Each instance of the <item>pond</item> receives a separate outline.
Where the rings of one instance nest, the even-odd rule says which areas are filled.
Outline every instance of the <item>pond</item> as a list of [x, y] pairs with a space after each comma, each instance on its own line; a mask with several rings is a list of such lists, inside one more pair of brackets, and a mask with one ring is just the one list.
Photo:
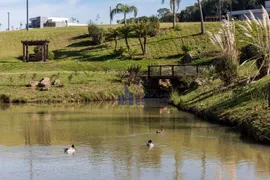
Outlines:
[[[36, 105], [37, 104], [0, 106], [0, 125], [1, 129], [0, 144], [0, 179], [9, 180], [73, 179], [169, 179], [201, 179], [205, 180], [212, 179], [241, 179], [245, 180], [254, 179], [270, 179], [270, 147], [242, 140], [239, 135], [227, 128], [196, 119], [193, 115], [179, 111], [175, 108], [168, 105], [166, 100], [155, 100], [151, 99], [129, 105], [122, 102], [106, 103]], [[65, 154], [63, 149], [70, 146], [75, 145], [77, 151], [73, 154]], [[151, 150], [146, 146], [147, 140], [152, 140], [155, 145]], [[159, 135], [155, 132], [163, 126], [165, 132]]]

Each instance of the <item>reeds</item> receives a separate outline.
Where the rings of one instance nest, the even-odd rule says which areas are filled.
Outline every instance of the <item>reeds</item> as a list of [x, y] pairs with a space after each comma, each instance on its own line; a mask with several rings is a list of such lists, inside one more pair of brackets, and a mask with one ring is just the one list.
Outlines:
[[260, 78], [266, 75], [269, 75], [270, 65], [270, 41], [269, 43], [270, 37], [270, 20], [269, 15], [267, 11], [263, 6], [262, 9], [262, 18], [260, 19], [255, 18], [254, 14], [250, 11], [250, 17], [246, 16], [245, 17], [246, 21], [244, 21], [244, 25], [239, 25], [243, 31], [244, 36], [247, 38], [245, 41], [249, 44], [253, 45], [255, 47], [258, 54], [255, 58], [256, 60], [256, 64], [259, 70], [259, 75], [258, 73], [259, 78]]
[[210, 32], [206, 32], [208, 33], [211, 43], [222, 51], [221, 56], [215, 66], [216, 71], [220, 78], [225, 84], [226, 85], [230, 84], [235, 80], [238, 75], [239, 60], [238, 58], [239, 52], [237, 48], [236, 42], [235, 29], [235, 25], [234, 21], [224, 20], [218, 32], [219, 33], [214, 34]]

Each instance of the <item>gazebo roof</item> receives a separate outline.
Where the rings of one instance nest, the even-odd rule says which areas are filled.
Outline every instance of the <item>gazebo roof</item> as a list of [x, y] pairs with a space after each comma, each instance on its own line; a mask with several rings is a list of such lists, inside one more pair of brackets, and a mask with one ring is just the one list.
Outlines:
[[50, 43], [50, 41], [48, 40], [32, 40], [28, 41], [30, 40], [26, 40], [24, 41], [20, 41], [25, 45], [30, 45], [30, 46], [34, 45], [32, 46], [37, 45], [46, 45]]

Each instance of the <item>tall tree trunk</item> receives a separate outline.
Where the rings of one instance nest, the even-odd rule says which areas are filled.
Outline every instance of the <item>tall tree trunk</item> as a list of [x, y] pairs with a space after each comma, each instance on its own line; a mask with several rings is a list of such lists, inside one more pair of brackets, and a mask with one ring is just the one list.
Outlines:
[[176, 0], [173, 0], [173, 28], [175, 28], [176, 24]]
[[124, 24], [126, 25], [127, 24], [126, 13], [124, 13]]
[[140, 38], [138, 38], [141, 46], [142, 54], [144, 53], [144, 48], [141, 38], [141, 36], [138, 37]]
[[201, 22], [201, 34], [205, 34], [205, 32], [204, 19], [202, 9], [201, 3], [200, 0], [198, 0], [199, 10], [200, 10]]
[[129, 52], [130, 48], [128, 41], [128, 37], [129, 36], [125, 35], [125, 39], [126, 45], [128, 49]]
[[115, 52], [117, 50], [118, 42], [117, 38], [116, 40], [115, 38]]
[[147, 45], [147, 37], [145, 35], [144, 40], [144, 48], [143, 55], [146, 55], [147, 51], [146, 47]]

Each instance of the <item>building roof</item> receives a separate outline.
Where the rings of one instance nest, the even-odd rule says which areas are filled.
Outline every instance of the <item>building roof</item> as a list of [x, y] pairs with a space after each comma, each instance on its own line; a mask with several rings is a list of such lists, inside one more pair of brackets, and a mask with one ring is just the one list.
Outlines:
[[[253, 14], [262, 14], [263, 12], [263, 10], [261, 9], [252, 9], [250, 10], [246, 10], [232, 11], [231, 14], [232, 16], [239, 15], [250, 14], [251, 11]], [[266, 8], [267, 11], [270, 12], [270, 8]]]

